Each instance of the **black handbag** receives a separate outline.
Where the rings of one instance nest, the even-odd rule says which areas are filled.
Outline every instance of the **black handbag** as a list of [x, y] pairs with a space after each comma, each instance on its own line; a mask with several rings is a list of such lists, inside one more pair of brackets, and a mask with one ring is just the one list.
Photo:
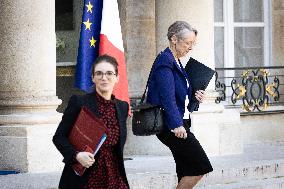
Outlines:
[[153, 66], [149, 75], [146, 87], [141, 99], [141, 102], [136, 106], [131, 110], [133, 110], [132, 127], [133, 134], [139, 136], [146, 136], [158, 134], [162, 132], [164, 123], [164, 119], [163, 117], [164, 111], [162, 107], [158, 105], [153, 105], [148, 103], [144, 103], [144, 101], [146, 93], [148, 86], [150, 75], [152, 74]]
[[163, 126], [164, 122], [163, 117], [163, 110], [160, 106], [156, 105], [152, 105], [148, 103], [144, 103], [139, 105], [134, 108], [133, 109], [132, 130], [134, 135], [141, 136], [146, 136], [158, 134], [163, 130]]

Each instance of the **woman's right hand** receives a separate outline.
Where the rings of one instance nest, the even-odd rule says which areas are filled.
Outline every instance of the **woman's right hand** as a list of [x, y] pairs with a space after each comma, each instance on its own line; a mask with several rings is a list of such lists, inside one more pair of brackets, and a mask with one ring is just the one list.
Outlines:
[[87, 168], [91, 167], [95, 161], [94, 156], [92, 153], [86, 152], [79, 152], [76, 156], [76, 160], [83, 166]]
[[170, 131], [176, 134], [174, 135], [179, 138], [183, 138], [186, 139], [187, 137], [187, 133], [184, 127], [182, 126], [176, 128], [173, 130]]

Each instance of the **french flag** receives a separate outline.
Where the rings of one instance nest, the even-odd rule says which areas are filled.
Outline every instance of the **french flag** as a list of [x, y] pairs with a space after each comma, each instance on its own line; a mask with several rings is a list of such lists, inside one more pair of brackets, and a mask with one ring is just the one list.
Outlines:
[[80, 36], [77, 60], [76, 68], [75, 81], [75, 86], [83, 90], [88, 92], [93, 85], [91, 78], [91, 68], [92, 64], [97, 57], [97, 56], [105, 54], [115, 57], [119, 64], [118, 69], [119, 77], [119, 81], [116, 85], [113, 93], [116, 97], [118, 99], [126, 101], [129, 103], [128, 84], [123, 44], [120, 22], [119, 16], [118, 5], [116, 0], [84, 0], [84, 4]]

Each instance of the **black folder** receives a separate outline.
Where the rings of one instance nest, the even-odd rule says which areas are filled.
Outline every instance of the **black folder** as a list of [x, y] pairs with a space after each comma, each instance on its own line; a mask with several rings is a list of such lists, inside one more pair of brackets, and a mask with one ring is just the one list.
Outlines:
[[195, 92], [198, 90], [205, 90], [213, 76], [215, 72], [215, 71], [198, 61], [192, 58], [190, 58], [185, 67], [185, 69], [188, 75], [192, 89], [192, 96], [189, 102], [188, 109], [191, 113], [192, 112], [197, 110], [199, 106], [199, 102], [198, 101], [195, 97]]

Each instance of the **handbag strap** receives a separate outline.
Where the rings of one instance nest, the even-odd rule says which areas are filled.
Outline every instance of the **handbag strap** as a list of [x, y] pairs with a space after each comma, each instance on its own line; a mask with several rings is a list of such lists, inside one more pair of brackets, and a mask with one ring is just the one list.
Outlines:
[[160, 56], [161, 52], [160, 52], [156, 58], [153, 64], [152, 65], [151, 70], [148, 77], [146, 86], [143, 94], [141, 99], [140, 104], [143, 104], [144, 101], [146, 96], [147, 89], [149, 84], [149, 80], [151, 75], [152, 74], [154, 65], [159, 56]]

